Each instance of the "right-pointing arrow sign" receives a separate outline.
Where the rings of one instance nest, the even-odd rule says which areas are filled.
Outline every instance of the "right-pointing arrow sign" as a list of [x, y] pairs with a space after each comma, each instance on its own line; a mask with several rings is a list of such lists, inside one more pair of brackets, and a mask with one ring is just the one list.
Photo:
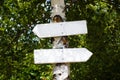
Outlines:
[[34, 62], [37, 64], [54, 63], [63, 63], [78, 62], [86, 62], [92, 55], [92, 53], [88, 50], [85, 48], [65, 48], [63, 49], [46, 49], [34, 50]]

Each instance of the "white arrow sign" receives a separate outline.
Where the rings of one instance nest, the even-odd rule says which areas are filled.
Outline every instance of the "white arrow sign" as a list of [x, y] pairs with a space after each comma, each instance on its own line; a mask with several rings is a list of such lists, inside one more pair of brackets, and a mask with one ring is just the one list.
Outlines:
[[86, 20], [82, 20], [84, 21], [78, 21], [66, 22], [54, 23], [44, 24], [40, 24], [36, 25], [34, 29], [33, 30], [33, 31], [38, 37], [43, 38], [51, 37], [62, 36], [71, 35], [82, 34], [86, 34], [87, 32]]
[[66, 48], [62, 49], [48, 49], [34, 50], [34, 60], [35, 64], [39, 64], [52, 63], [62, 63], [77, 62], [86, 62], [92, 55], [92, 53], [88, 50], [85, 48]]

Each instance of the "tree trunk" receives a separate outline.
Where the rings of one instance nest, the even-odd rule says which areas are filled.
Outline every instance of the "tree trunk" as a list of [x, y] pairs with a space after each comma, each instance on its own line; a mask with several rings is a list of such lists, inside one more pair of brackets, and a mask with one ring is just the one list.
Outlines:
[[[65, 5], [64, 0], [51, 0], [51, 4], [52, 8], [51, 14], [52, 22], [61, 22], [65, 21], [65, 10], [64, 12]], [[58, 64], [54, 64], [53, 75], [53, 80], [71, 80], [69, 79], [70, 71], [69, 63], [56, 63]], [[57, 49], [61, 49], [69, 47], [68, 46], [68, 41], [67, 36], [63, 36], [61, 37], [55, 37], [51, 40], [53, 40], [53, 48]]]

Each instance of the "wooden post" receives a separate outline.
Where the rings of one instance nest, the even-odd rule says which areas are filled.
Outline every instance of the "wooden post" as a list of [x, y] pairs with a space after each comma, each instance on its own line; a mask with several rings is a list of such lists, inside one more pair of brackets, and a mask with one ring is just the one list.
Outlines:
[[[62, 22], [65, 21], [65, 14], [64, 10], [65, 6], [64, 0], [51, 0], [51, 4], [52, 8], [51, 14], [52, 22], [54, 23], [58, 22]], [[68, 63], [56, 63], [58, 64], [54, 64], [53, 75], [53, 80], [71, 80], [69, 78], [70, 72], [70, 68]], [[53, 46], [54, 49], [60, 49], [67, 48], [68, 47], [68, 43], [67, 36], [64, 36], [60, 37], [56, 37], [52, 38]]]

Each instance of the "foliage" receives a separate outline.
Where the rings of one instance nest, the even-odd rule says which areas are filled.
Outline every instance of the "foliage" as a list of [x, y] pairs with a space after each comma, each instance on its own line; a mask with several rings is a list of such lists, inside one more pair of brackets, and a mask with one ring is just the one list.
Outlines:
[[[51, 80], [52, 76], [52, 66], [50, 65], [35, 65], [33, 61], [33, 51], [34, 49], [45, 48], [51, 48], [51, 46], [50, 39], [40, 39], [35, 36], [32, 32], [33, 27], [37, 24], [45, 23], [49, 23], [50, 21], [50, 2], [46, 2], [45, 0], [1, 0], [0, 3], [0, 57], [0, 79], [3, 80], [36, 80]], [[88, 28], [88, 34], [84, 35], [69, 36], [69, 39], [70, 47], [85, 47], [90, 50], [93, 54], [93, 55], [89, 61], [85, 63], [75, 63], [71, 64], [71, 79], [74, 80], [119, 80], [120, 78], [120, 67], [119, 69], [120, 63], [120, 10], [120, 1], [118, 0], [65, 0], [66, 3], [70, 3], [69, 7], [67, 7], [66, 16], [67, 21], [86, 20], [87, 20]]]
[[[33, 50], [36, 48], [42, 48], [41, 42], [44, 42], [44, 45], [46, 42], [42, 40], [39, 43], [39, 40], [32, 32], [33, 27], [38, 23], [43, 23], [47, 22], [47, 21], [43, 15], [49, 15], [47, 11], [46, 13], [44, 10], [44, 6], [40, 6], [45, 3], [44, 2], [44, 1], [33, 0], [29, 1], [17, 0], [4, 0], [0, 6], [0, 45], [0, 79], [4, 79], [6, 80], [10, 79], [13, 80], [17, 80], [15, 79], [21, 80], [26, 79], [24, 80], [31, 79], [40, 79], [44, 78], [48, 79], [51, 73], [51, 66], [49, 65], [35, 65], [33, 62]], [[37, 15], [39, 14], [44, 14], [42, 15]], [[45, 69], [46, 73], [44, 71]]]
[[[72, 76], [71, 76], [73, 80], [79, 79], [80, 80], [102, 80], [119, 80], [120, 78], [119, 68], [120, 60], [119, 58], [120, 54], [119, 55], [120, 49], [120, 22], [120, 5], [116, 6], [115, 4], [119, 4], [117, 2], [103, 1], [92, 1], [88, 2], [81, 0], [82, 1], [78, 1], [70, 8], [70, 12], [72, 13], [67, 13], [68, 16], [72, 16], [72, 18], [70, 17], [66, 18], [69, 20], [73, 20], [86, 19], [88, 23], [88, 33], [85, 38], [84, 38], [86, 42], [84, 45], [86, 47], [91, 51], [93, 52], [93, 56], [92, 57], [88, 62], [84, 63], [75, 64], [71, 65], [72, 71]], [[80, 41], [81, 37], [79, 37], [73, 42], [77, 42], [70, 45], [82, 45], [77, 41]], [[110, 4], [111, 3], [113, 4]], [[77, 10], [74, 10], [75, 9]], [[74, 15], [75, 14], [77, 15]]]

